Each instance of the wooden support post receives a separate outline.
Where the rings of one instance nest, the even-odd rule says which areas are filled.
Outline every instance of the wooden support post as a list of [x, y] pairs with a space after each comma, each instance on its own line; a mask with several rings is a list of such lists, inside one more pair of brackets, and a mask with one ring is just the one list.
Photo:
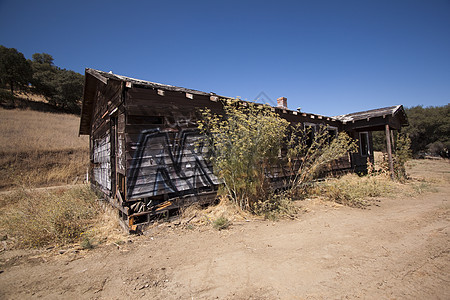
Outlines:
[[391, 140], [390, 129], [388, 124], [385, 125], [386, 138], [386, 142], [388, 157], [389, 166], [392, 180], [394, 177], [394, 173], [393, 162], [391, 144]]
[[393, 130], [390, 130], [391, 141], [392, 153], [396, 153], [396, 149], [394, 137]]

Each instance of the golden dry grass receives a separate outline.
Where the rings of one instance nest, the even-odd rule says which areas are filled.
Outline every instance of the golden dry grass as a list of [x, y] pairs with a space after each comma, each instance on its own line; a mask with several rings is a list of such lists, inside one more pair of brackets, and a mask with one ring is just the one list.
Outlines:
[[222, 217], [227, 219], [231, 222], [236, 221], [242, 221], [246, 219], [255, 217], [248, 212], [240, 209], [239, 207], [235, 205], [229, 200], [225, 198], [221, 198], [221, 199], [217, 205], [212, 205], [202, 208], [196, 205], [189, 206], [183, 209], [181, 215], [182, 219], [192, 219], [190, 223], [197, 225], [213, 225], [214, 220]]
[[109, 207], [103, 208], [97, 200], [97, 196], [87, 185], [81, 186], [70, 186], [49, 190], [22, 189], [0, 194], [0, 237], [4, 242], [4, 249], [25, 248], [39, 248], [51, 246], [63, 247], [70, 246], [78, 246], [85, 250], [103, 243], [123, 243], [127, 238], [127, 234], [121, 229], [116, 211]]
[[20, 190], [2, 195], [0, 198], [0, 232], [9, 238], [9, 242], [18, 247], [40, 247], [52, 244], [62, 244], [71, 243], [80, 240], [85, 231], [90, 227], [99, 210], [95, 202], [96, 196], [87, 186], [68, 189], [61, 189], [50, 192], [46, 191]]
[[10, 152], [0, 153], [0, 190], [7, 190], [22, 187], [26, 188], [37, 187], [43, 187], [57, 185], [83, 183], [88, 165], [88, 149], [77, 149], [72, 150], [33, 151], [12, 153]]
[[49, 190], [36, 188], [58, 185], [83, 183], [89, 161], [89, 141], [87, 136], [78, 137], [79, 117], [73, 115], [23, 110], [10, 110], [0, 109], [0, 129], [2, 133], [0, 137], [0, 190], [11, 190], [0, 192], [0, 235], [11, 248], [22, 247], [65, 246], [78, 242], [81, 248], [88, 248], [104, 242], [122, 242], [126, 237], [118, 224], [117, 212], [103, 208], [94, 201], [98, 197], [85, 186], [70, 186]]
[[84, 136], [78, 137], [79, 123], [79, 117], [74, 115], [49, 113], [26, 110], [10, 110], [0, 109], [0, 144], [0, 153], [12, 153], [34, 151], [38, 151], [76, 149], [87, 149], [88, 145], [88, 137]]
[[73, 115], [49, 113], [24, 110], [10, 110], [0, 109], [0, 154], [0, 190], [22, 187], [38, 187], [82, 182], [88, 166], [88, 136], [78, 137], [79, 117]]
[[[411, 160], [406, 164], [407, 179], [402, 181], [392, 181], [387, 171], [381, 171], [375, 174], [363, 176], [361, 177], [355, 174], [348, 174], [339, 178], [331, 178], [317, 184], [309, 191], [311, 196], [317, 196], [341, 204], [357, 207], [365, 207], [372, 204], [374, 198], [383, 197], [414, 197], [427, 192], [437, 192], [436, 185], [446, 184], [450, 184], [450, 165], [449, 160]], [[376, 158], [375, 165], [379, 168], [381, 160]]]
[[39, 102], [48, 103], [48, 100], [42, 95], [30, 93], [29, 92], [17, 91], [16, 93], [15, 91], [15, 96], [18, 98], [24, 99], [30, 101]]
[[326, 181], [317, 183], [309, 192], [311, 196], [319, 196], [331, 201], [341, 204], [356, 207], [364, 207], [370, 204], [370, 198], [392, 195], [394, 193], [396, 185], [389, 177], [384, 174], [373, 176], [365, 176], [361, 177], [356, 174], [348, 174], [338, 179], [332, 178], [326, 180]]

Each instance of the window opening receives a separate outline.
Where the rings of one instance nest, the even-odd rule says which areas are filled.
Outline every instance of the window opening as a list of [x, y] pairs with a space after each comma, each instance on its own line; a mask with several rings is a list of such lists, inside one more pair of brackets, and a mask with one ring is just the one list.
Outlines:
[[360, 148], [360, 152], [362, 156], [370, 156], [369, 136], [368, 132], [360, 132], [359, 134]]
[[331, 143], [332, 140], [337, 137], [338, 130], [337, 127], [332, 126], [328, 126], [327, 129], [328, 133], [327, 142], [330, 143]]
[[316, 131], [316, 124], [310, 123], [304, 123], [304, 128], [306, 135], [306, 143], [308, 147], [311, 147], [314, 140], [314, 138]]

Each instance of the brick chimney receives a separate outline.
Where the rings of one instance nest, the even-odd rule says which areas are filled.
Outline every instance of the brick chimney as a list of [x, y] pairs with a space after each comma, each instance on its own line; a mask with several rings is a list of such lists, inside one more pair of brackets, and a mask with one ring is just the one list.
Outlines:
[[278, 108], [287, 109], [287, 98], [285, 97], [281, 97], [277, 99], [277, 106]]

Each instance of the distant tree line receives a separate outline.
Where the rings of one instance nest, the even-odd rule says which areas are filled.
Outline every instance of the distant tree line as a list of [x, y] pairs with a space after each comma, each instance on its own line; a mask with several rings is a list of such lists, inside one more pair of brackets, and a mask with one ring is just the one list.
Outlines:
[[84, 80], [84, 76], [71, 70], [62, 69], [54, 65], [52, 55], [45, 53], [36, 53], [32, 55], [32, 60], [27, 60], [22, 53], [13, 48], [6, 48], [0, 44], [0, 85], [5, 88], [8, 87], [12, 95], [17, 90], [29, 91], [33, 93], [43, 95], [51, 105], [68, 112], [77, 113], [80, 111]]
[[[450, 104], [443, 106], [432, 106], [428, 107], [418, 106], [404, 109], [408, 117], [409, 126], [402, 128], [402, 132], [406, 133], [411, 140], [411, 149], [415, 157], [427, 155], [440, 156], [449, 158], [450, 142]], [[374, 150], [379, 151], [384, 151], [385, 147], [385, 137], [384, 132], [374, 132]]]

